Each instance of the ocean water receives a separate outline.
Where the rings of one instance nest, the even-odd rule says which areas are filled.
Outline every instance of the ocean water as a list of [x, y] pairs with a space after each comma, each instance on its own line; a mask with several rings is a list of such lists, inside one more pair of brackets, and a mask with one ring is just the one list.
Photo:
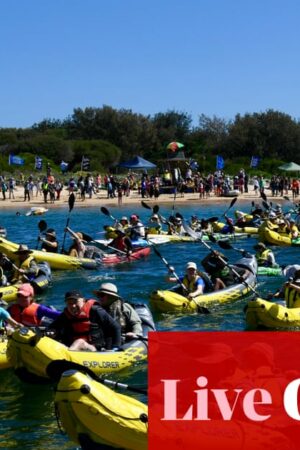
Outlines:
[[[0, 372], [0, 449], [36, 449], [61, 450], [78, 448], [65, 435], [61, 434], [54, 412], [54, 385], [32, 385], [20, 382], [11, 369]], [[167, 288], [171, 285], [164, 280], [168, 270], [156, 254], [152, 251], [148, 258], [142, 260], [110, 267], [101, 267], [94, 271], [54, 271], [52, 285], [44, 295], [37, 297], [39, 301], [62, 310], [64, 306], [64, 293], [70, 289], [80, 289], [87, 298], [92, 297], [92, 291], [104, 281], [110, 281], [117, 284], [121, 296], [130, 301], [148, 303], [150, 291], [160, 288]], [[39, 232], [38, 223], [41, 219], [46, 221], [48, 226], [56, 230], [59, 242], [63, 241], [64, 227], [69, 216], [69, 225], [74, 231], [82, 231], [97, 239], [103, 238], [103, 225], [112, 225], [112, 220], [100, 212], [100, 201], [98, 208], [74, 208], [70, 215], [67, 208], [50, 211], [45, 216], [24, 216], [27, 210], [19, 208], [20, 215], [16, 215], [17, 210], [1, 211], [0, 224], [8, 229], [8, 239], [20, 243], [25, 243], [35, 249]], [[243, 310], [246, 300], [212, 309], [209, 315], [194, 314], [186, 316], [182, 315], [154, 315], [158, 330], [171, 331], [204, 331], [245, 330], [245, 323]], [[174, 268], [179, 275], [183, 273], [186, 262], [191, 260], [200, 264], [201, 259], [207, 254], [207, 249], [200, 242], [161, 245], [157, 249]], [[225, 201], [223, 205], [200, 206], [193, 204], [180, 205], [178, 211], [188, 220], [193, 213], [206, 218], [216, 216], [220, 218], [230, 202]], [[147, 367], [145, 365], [114, 376], [114, 379], [133, 384], [147, 384]], [[299, 263], [299, 249], [290, 247], [282, 248], [273, 248], [278, 264], [288, 264]], [[119, 218], [123, 215], [138, 214], [145, 223], [152, 212], [139, 206], [108, 208], [112, 216]], [[263, 297], [270, 292], [274, 292], [285, 280], [281, 277], [260, 277], [256, 289]], [[233, 242], [234, 247], [251, 251], [257, 240], [250, 236]], [[159, 210], [167, 218], [172, 212], [172, 205], [162, 205]], [[226, 255], [232, 263], [240, 256], [236, 250], [228, 250]], [[250, 211], [251, 204], [240, 207], [245, 211]], [[65, 249], [72, 243], [67, 235]], [[214, 249], [219, 249], [218, 245], [209, 243]]]

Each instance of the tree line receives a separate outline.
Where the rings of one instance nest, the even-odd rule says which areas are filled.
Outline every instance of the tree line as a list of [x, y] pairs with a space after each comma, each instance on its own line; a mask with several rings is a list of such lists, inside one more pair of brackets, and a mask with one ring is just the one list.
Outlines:
[[102, 108], [77, 108], [64, 120], [46, 119], [28, 128], [0, 128], [0, 170], [7, 169], [7, 156], [11, 153], [18, 155], [38, 155], [58, 164], [63, 160], [69, 163], [70, 170], [80, 170], [81, 159], [83, 155], [91, 159], [91, 170], [102, 172], [134, 156], [139, 155], [155, 163], [167, 157], [167, 146], [172, 140], [183, 143], [186, 156], [198, 161], [200, 170], [213, 168], [216, 155], [222, 155], [225, 161], [241, 163], [252, 156], [257, 156], [272, 171], [272, 164], [276, 167], [279, 161], [292, 161], [300, 163], [300, 121], [287, 114], [270, 109], [264, 112], [241, 115], [237, 114], [233, 120], [226, 120], [217, 116], [209, 117], [203, 114], [198, 117], [198, 123], [194, 126], [192, 117], [185, 112], [171, 111], [145, 116], [126, 109], [115, 109], [105, 104]]

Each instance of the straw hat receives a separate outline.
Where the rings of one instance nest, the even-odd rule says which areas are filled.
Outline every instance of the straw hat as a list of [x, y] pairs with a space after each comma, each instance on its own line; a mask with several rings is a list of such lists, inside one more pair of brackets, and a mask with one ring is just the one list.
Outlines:
[[22, 244], [20, 245], [19, 245], [18, 249], [13, 253], [18, 254], [28, 254], [33, 252], [28, 248], [28, 246], [24, 244], [24, 245]]

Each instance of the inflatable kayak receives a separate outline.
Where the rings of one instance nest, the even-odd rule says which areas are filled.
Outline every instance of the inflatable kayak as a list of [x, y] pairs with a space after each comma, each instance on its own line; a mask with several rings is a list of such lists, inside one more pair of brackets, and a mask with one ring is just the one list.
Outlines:
[[7, 352], [6, 354], [7, 348], [7, 337], [6, 335], [2, 335], [1, 337], [0, 335], [0, 370], [2, 370], [11, 367], [11, 363], [9, 361], [7, 357]]
[[275, 231], [268, 229], [270, 228], [265, 228], [264, 231], [264, 240], [268, 243], [273, 245], [286, 246], [300, 246], [300, 237], [293, 239], [288, 235], [286, 234], [280, 234]]
[[259, 298], [248, 302], [246, 312], [246, 322], [249, 328], [254, 328], [263, 327], [277, 329], [292, 329], [300, 327], [300, 308], [287, 308], [286, 306]]
[[282, 276], [283, 274], [282, 268], [280, 267], [269, 267], [259, 266], [257, 270], [257, 275], [262, 276]]
[[[254, 256], [250, 254], [250, 257], [243, 257], [235, 263], [235, 266], [244, 268], [245, 272], [244, 279], [245, 283], [238, 282], [234, 285], [230, 286], [218, 291], [207, 292], [190, 300], [173, 290], [158, 290], [151, 293], [150, 298], [150, 303], [153, 309], [159, 312], [177, 313], [196, 312], [202, 307], [209, 307], [215, 304], [220, 304], [232, 302], [245, 298], [253, 291], [247, 286], [255, 287], [256, 283], [256, 278], [257, 264]], [[246, 269], [248, 269], [248, 272], [246, 276]]]
[[147, 359], [148, 342], [147, 337], [148, 331], [155, 331], [155, 326], [151, 312], [147, 305], [130, 303], [134, 307], [142, 322], [143, 334], [140, 338], [126, 342], [121, 346], [119, 351], [92, 352], [88, 351], [71, 351], [63, 344], [39, 332], [24, 327], [14, 332], [9, 340], [7, 348], [7, 355], [9, 363], [14, 368], [16, 373], [21, 379], [31, 382], [40, 382], [49, 381], [47, 370], [48, 364], [54, 360], [64, 360], [77, 363], [89, 368], [97, 375], [107, 373], [118, 372], [126, 368], [130, 367]]
[[[39, 294], [48, 288], [49, 284], [51, 280], [51, 270], [49, 264], [46, 262], [42, 262], [38, 264], [39, 270], [37, 277], [33, 279], [28, 281], [34, 288], [35, 294]], [[19, 286], [24, 282], [20, 281], [19, 282], [11, 285], [5, 286], [0, 287], [0, 293], [1, 299], [7, 302], [11, 302], [17, 300], [17, 293]]]
[[148, 407], [143, 403], [129, 396], [117, 393], [99, 382], [80, 372], [73, 370], [67, 370], [61, 377], [55, 392], [55, 403], [59, 418], [69, 438], [85, 449], [103, 448], [118, 448], [136, 450], [146, 450], [148, 446]]
[[127, 262], [132, 262], [147, 256], [150, 254], [151, 249], [148, 245], [148, 247], [137, 248], [133, 250], [133, 252], [129, 255], [121, 253], [102, 254], [100, 258], [101, 263], [106, 265], [113, 264], [117, 264]]
[[[169, 242], [168, 236], [162, 235], [150, 235], [146, 237], [148, 238], [147, 239], [143, 239], [131, 240], [132, 246], [135, 247], [145, 247], [149, 246], [149, 243], [156, 245], [164, 244]], [[111, 239], [98, 239], [100, 240], [95, 240], [94, 243], [95, 246], [99, 246], [99, 248], [102, 248], [110, 245], [111, 241]]]
[[[51, 269], [64, 269], [73, 270], [82, 268], [85, 269], [96, 269], [99, 265], [98, 261], [88, 258], [80, 258], [72, 257], [67, 255], [56, 253], [46, 252], [38, 250], [32, 250], [31, 254], [37, 262], [46, 262], [50, 265]], [[11, 259], [15, 261], [18, 260], [14, 252], [19, 248], [19, 244], [9, 241], [1, 237], [0, 242], [0, 252], [2, 252], [6, 255]]]
[[144, 340], [136, 339], [124, 344], [119, 351], [89, 352], [90, 351], [71, 351], [63, 344], [49, 337], [33, 331], [27, 328], [22, 328], [14, 332], [8, 342], [7, 351], [8, 360], [15, 370], [17, 375], [24, 380], [34, 382], [42, 382], [48, 379], [46, 369], [48, 364], [54, 360], [65, 360], [74, 362], [90, 368], [94, 372], [99, 375], [105, 373], [118, 372], [135, 364], [147, 359], [147, 346]]
[[[241, 233], [249, 235], [256, 234], [258, 233], [258, 228], [254, 227], [245, 227], [241, 228], [237, 226], [234, 226], [234, 233], [237, 234]], [[226, 224], [221, 222], [214, 222], [212, 223], [213, 229], [214, 231], [219, 232], [221, 233], [223, 228]]]

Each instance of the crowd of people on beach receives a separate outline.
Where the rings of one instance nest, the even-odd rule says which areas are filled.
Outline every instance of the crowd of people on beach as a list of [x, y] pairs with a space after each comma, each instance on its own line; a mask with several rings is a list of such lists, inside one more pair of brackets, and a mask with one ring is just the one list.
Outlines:
[[2, 195], [2, 200], [14, 200], [17, 191], [19, 195], [22, 188], [24, 202], [36, 200], [41, 197], [44, 203], [53, 203], [60, 200], [61, 190], [65, 189], [70, 193], [74, 191], [80, 200], [90, 199], [94, 196], [100, 196], [109, 199], [117, 199], [118, 203], [122, 204], [122, 197], [129, 197], [133, 191], [142, 198], [156, 198], [165, 193], [173, 193], [182, 197], [187, 193], [198, 193], [200, 199], [208, 198], [212, 196], [220, 197], [225, 196], [233, 196], [248, 193], [250, 185], [255, 195], [259, 195], [267, 189], [271, 191], [271, 196], [280, 196], [287, 195], [290, 190], [294, 199], [299, 195], [300, 187], [300, 181], [297, 177], [293, 178], [285, 176], [273, 175], [269, 181], [260, 175], [251, 177], [242, 167], [235, 176], [227, 176], [223, 170], [217, 170], [213, 173], [204, 174], [198, 171], [193, 171], [189, 166], [184, 174], [179, 167], [173, 169], [166, 169], [151, 175], [145, 170], [138, 174], [130, 170], [126, 176], [107, 173], [102, 176], [100, 173], [74, 176], [65, 176], [55, 177], [51, 172], [51, 167], [44, 176], [30, 175], [26, 178], [21, 172], [18, 180], [12, 176], [0, 176], [0, 191]]

